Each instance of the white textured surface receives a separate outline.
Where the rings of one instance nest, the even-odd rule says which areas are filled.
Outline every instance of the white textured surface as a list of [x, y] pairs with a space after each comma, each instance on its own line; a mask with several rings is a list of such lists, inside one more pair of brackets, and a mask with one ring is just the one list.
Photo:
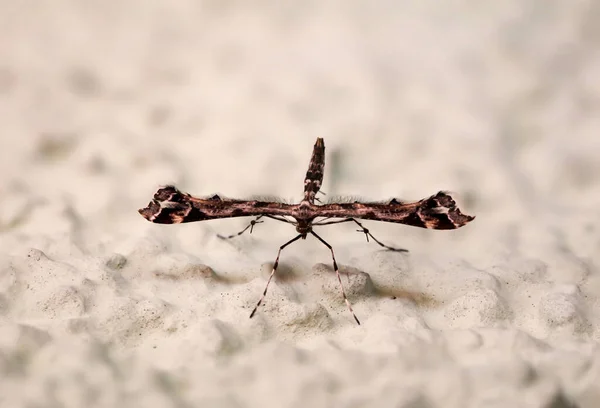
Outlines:
[[[323, 2], [163, 1], [3, 1], [0, 11], [0, 407], [446, 407], [597, 407], [600, 403], [600, 81], [600, 8], [595, 1], [508, 1], [497, 3], [418, 1], [384, 2], [330, 1]], [[403, 226], [367, 223], [373, 234], [384, 242], [411, 250], [408, 254], [384, 252], [349, 225], [325, 227], [318, 232], [334, 246], [348, 292], [363, 326], [355, 326], [341, 299], [327, 249], [314, 240], [300, 241], [282, 252], [281, 271], [254, 320], [247, 317], [263, 288], [278, 247], [295, 233], [289, 226], [266, 222], [237, 240], [225, 243], [214, 236], [243, 228], [242, 219], [163, 227], [147, 223], [137, 213], [160, 184], [173, 183], [194, 194], [220, 193], [234, 197], [271, 194], [298, 199], [315, 137], [325, 137], [327, 160], [323, 190], [330, 196], [356, 194], [373, 199], [396, 197], [416, 200], [444, 188], [455, 192], [462, 209], [478, 219], [459, 231], [426, 231]]]

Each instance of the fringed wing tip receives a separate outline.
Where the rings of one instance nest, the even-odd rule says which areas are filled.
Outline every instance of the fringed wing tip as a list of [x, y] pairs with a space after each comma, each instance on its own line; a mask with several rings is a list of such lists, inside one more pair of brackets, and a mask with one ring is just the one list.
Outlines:
[[155, 193], [152, 199], [145, 208], [138, 209], [139, 214], [147, 220], [154, 223], [163, 224], [170, 224], [182, 222], [180, 214], [186, 208], [181, 208], [182, 206], [174, 200], [183, 195], [174, 185], [166, 185], [159, 188]]
[[152, 199], [146, 207], [139, 209], [138, 208], [138, 213], [147, 220], [153, 222], [156, 215], [160, 213], [161, 209], [161, 207], [159, 203]]
[[423, 200], [418, 212], [420, 217], [427, 228], [438, 229], [454, 229], [462, 227], [476, 218], [473, 216], [463, 214], [457, 206], [455, 201], [449, 193], [444, 191], [441, 191], [427, 199]]

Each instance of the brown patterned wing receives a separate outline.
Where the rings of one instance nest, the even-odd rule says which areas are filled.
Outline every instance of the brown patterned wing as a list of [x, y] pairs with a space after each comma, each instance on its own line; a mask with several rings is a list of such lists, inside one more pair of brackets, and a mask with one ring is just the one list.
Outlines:
[[209, 220], [214, 219], [262, 215], [266, 214], [279, 215], [288, 214], [290, 205], [282, 203], [258, 201], [254, 200], [243, 200], [223, 199], [217, 195], [204, 198], [198, 198], [182, 192], [173, 186], [166, 186], [159, 189], [146, 207], [137, 211], [150, 222], [162, 224], [173, 224]]
[[471, 221], [476, 217], [463, 214], [457, 206], [455, 201], [448, 193], [438, 192], [437, 194], [417, 202], [405, 203], [393, 199], [387, 203], [366, 203], [356, 202], [352, 203], [330, 204], [319, 206], [319, 217], [352, 218], [374, 220], [387, 222], [400, 223], [423, 228], [444, 230], [460, 228]]

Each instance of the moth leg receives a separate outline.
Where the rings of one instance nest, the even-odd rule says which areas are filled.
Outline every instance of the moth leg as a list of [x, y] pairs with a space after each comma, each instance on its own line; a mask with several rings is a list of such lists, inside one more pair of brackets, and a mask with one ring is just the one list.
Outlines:
[[409, 252], [408, 250], [401, 248], [397, 248], [386, 245], [381, 242], [374, 237], [370, 232], [370, 231], [354, 218], [349, 218], [348, 221], [354, 221], [361, 229], [356, 231], [359, 232], [363, 232], [366, 237], [368, 243], [369, 241], [369, 237], [373, 239], [373, 241], [380, 245], [380, 246], [389, 250], [400, 252]]
[[[323, 195], [326, 195], [326, 193], [320, 190], [316, 193], [319, 193]], [[319, 202], [319, 203], [323, 202], [317, 197], [315, 197], [315, 201]]]
[[389, 250], [400, 252], [409, 252], [408, 250], [401, 248], [397, 248], [386, 245], [381, 242], [374, 237], [370, 232], [370, 231], [354, 218], [348, 218], [341, 220], [329, 221], [321, 220], [323, 221], [313, 223], [314, 226], [321, 226], [341, 223], [348, 222], [355, 222], [361, 229], [356, 232], [363, 232], [366, 237], [368, 243], [369, 241], [369, 237], [373, 239], [373, 241], [380, 245], [380, 246]]
[[269, 285], [275, 273], [278, 266], [280, 254], [283, 249], [303, 236], [303, 234], [299, 234], [299, 235], [289, 241], [281, 246], [280, 247], [271, 273], [268, 279], [267, 283], [263, 292], [259, 300], [250, 315], [250, 318], [252, 318], [261, 304], [263, 300], [266, 295]]
[[348, 222], [354, 220], [349, 218], [348, 218], [340, 220], [328, 221], [327, 220], [335, 217], [324, 217], [323, 219], [319, 221], [313, 222], [312, 226], [319, 226], [330, 225], [335, 224]]
[[339, 282], [343, 297], [346, 304], [349, 310], [352, 314], [354, 318], [358, 325], [360, 325], [360, 322], [356, 316], [350, 303], [346, 295], [339, 272], [338, 266], [335, 258], [333, 248], [329, 244], [313, 231], [311, 231], [312, 236], [313, 235], [327, 247], [331, 252], [332, 257], [333, 261], [333, 265], [337, 278]]
[[260, 221], [258, 220], [264, 216], [262, 214], [251, 221], [250, 222], [244, 229], [237, 233], [227, 236], [223, 236], [217, 233], [217, 237], [224, 240], [233, 238], [243, 234], [243, 233], [249, 229], [250, 229], [250, 233], [253, 233], [253, 229], [256, 224], [264, 222], [265, 221]]
[[[265, 217], [279, 221], [287, 223], [294, 225], [296, 225], [296, 222], [288, 219], [284, 218], [286, 216], [278, 216], [266, 214], [264, 214]], [[263, 216], [262, 214], [261, 217]]]

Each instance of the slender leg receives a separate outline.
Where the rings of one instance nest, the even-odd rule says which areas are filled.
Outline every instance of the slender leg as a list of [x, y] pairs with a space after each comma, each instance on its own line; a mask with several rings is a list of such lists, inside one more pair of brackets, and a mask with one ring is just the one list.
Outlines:
[[[317, 193], [319, 193], [323, 195], [326, 195], [326, 193], [323, 193], [325, 192], [319, 190]], [[315, 197], [315, 201], [319, 202], [320, 204], [321, 202], [321, 200], [319, 198]]]
[[408, 250], [401, 248], [397, 248], [386, 245], [381, 242], [374, 237], [366, 227], [365, 227], [354, 218], [345, 218], [347, 219], [333, 221], [321, 222], [314, 223], [313, 226], [321, 226], [341, 223], [348, 222], [355, 222], [361, 229], [356, 231], [365, 233], [367, 241], [369, 243], [369, 237], [373, 239], [376, 243], [385, 248], [392, 251], [403, 252], [409, 252]]
[[265, 214], [264, 215], [260, 215], [262, 216], [279, 221], [291, 224], [296, 225], [296, 222], [285, 218], [283, 217]]
[[354, 221], [354, 219], [352, 218], [346, 218], [341, 220], [327, 221], [326, 220], [331, 218], [333, 217], [327, 217], [317, 222], [313, 222], [312, 226], [322, 226], [336, 224]]
[[408, 250], [401, 248], [397, 248], [389, 246], [384, 244], [378, 240], [370, 233], [369, 229], [366, 228], [354, 218], [350, 218], [349, 220], [353, 221], [362, 229], [356, 231], [365, 233], [367, 241], [368, 243], [369, 241], [369, 237], [370, 237], [378, 244], [382, 247], [383, 247], [389, 250], [400, 252], [409, 252]]
[[350, 303], [346, 295], [342, 282], [339, 272], [338, 266], [335, 258], [333, 248], [324, 240], [318, 235], [315, 232], [311, 231], [312, 236], [313, 235], [327, 247], [331, 252], [332, 257], [333, 261], [333, 265], [337, 278], [339, 282], [343, 297], [346, 304], [349, 310], [352, 314], [354, 318], [358, 325], [360, 325], [360, 322], [356, 316]]
[[299, 235], [289, 241], [281, 246], [280, 247], [271, 273], [269, 277], [263, 293], [260, 298], [250, 315], [250, 318], [252, 318], [261, 304], [263, 300], [266, 295], [270, 282], [274, 275], [278, 266], [280, 254], [283, 249], [292, 243], [298, 240], [298, 239], [302, 238], [303, 234], [299, 234]]
[[260, 221], [258, 220], [264, 216], [260, 215], [249, 223], [244, 229], [239, 232], [238, 233], [227, 236], [223, 236], [219, 234], [217, 234], [218, 237], [225, 240], [233, 238], [243, 234], [243, 233], [249, 229], [251, 234], [253, 232], [253, 228], [256, 224], [264, 222], [265, 221]]

